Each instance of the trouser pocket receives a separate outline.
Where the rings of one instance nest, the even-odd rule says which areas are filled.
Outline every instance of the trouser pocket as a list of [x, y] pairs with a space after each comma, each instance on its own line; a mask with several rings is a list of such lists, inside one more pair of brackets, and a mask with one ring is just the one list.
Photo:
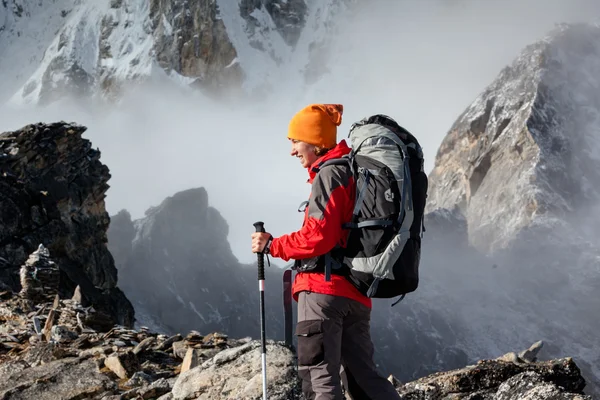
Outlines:
[[298, 322], [296, 329], [296, 333], [298, 340], [298, 349], [297, 347], [298, 363], [299, 366], [312, 366], [324, 361], [324, 347], [323, 320], [307, 320]]

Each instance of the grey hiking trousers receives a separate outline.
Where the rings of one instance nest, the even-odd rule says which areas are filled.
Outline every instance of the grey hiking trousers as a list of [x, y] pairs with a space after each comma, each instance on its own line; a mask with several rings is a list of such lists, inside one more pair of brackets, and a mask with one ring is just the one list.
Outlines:
[[309, 292], [300, 292], [298, 300], [298, 322], [296, 328], [296, 333], [298, 340], [298, 372], [302, 382], [302, 390], [306, 400], [343, 400], [340, 372], [342, 365], [345, 374], [351, 381], [349, 398], [353, 400], [400, 400], [400, 397], [390, 382], [378, 373], [373, 359], [374, 349], [370, 335], [370, 309], [357, 301], [348, 298]]

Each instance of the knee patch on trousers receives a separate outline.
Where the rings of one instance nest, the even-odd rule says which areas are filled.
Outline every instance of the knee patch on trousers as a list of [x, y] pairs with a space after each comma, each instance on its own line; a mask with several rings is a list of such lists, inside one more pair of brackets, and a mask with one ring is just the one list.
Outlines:
[[299, 322], [296, 327], [296, 333], [298, 341], [297, 356], [298, 354], [298, 366], [310, 366], [318, 364], [324, 360], [324, 345], [323, 322], [322, 320], [308, 320]]

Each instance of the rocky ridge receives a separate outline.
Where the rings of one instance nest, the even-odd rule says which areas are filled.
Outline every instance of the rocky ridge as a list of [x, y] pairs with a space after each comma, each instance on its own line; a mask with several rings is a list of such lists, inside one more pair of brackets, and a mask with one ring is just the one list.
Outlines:
[[[219, 332], [204, 335], [197, 331], [169, 336], [155, 333], [144, 327], [137, 330], [109, 324], [93, 307], [85, 306], [85, 294], [79, 290], [72, 299], [62, 299], [57, 295], [51, 302], [35, 302], [24, 293], [17, 294], [9, 290], [2, 290], [0, 297], [0, 398], [23, 399], [138, 399], [235, 399], [239, 400], [260, 399], [262, 395], [260, 348], [258, 341], [249, 338], [233, 339]], [[576, 364], [569, 358], [545, 361], [537, 361], [541, 342], [518, 354], [510, 353], [496, 360], [485, 360], [458, 370], [437, 373], [403, 385], [394, 376], [389, 376], [403, 399], [433, 400], [438, 399], [524, 400], [528, 399], [577, 400], [592, 400], [582, 392], [586, 384]], [[294, 348], [269, 339], [267, 346], [267, 373], [269, 398], [274, 400], [301, 399]]]

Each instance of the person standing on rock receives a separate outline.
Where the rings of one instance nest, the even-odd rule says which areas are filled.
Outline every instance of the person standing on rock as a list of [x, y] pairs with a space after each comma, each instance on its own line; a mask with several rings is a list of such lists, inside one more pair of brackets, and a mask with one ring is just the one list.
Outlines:
[[270, 233], [252, 233], [252, 252], [264, 253], [286, 261], [294, 259], [298, 271], [293, 284], [293, 297], [298, 303], [298, 321], [296, 326], [298, 366], [299, 375], [302, 380], [302, 390], [307, 399], [324, 400], [343, 400], [340, 370], [343, 364], [350, 396], [354, 399], [399, 400], [400, 396], [389, 381], [379, 374], [373, 359], [374, 349], [370, 334], [371, 299], [362, 294], [344, 275], [344, 268], [333, 270], [330, 276], [325, 275], [324, 261], [336, 247], [345, 247], [348, 231], [342, 229], [342, 224], [350, 221], [353, 213], [355, 186], [349, 167], [341, 165], [330, 165], [318, 170], [325, 161], [347, 155], [351, 150], [343, 140], [337, 144], [337, 128], [342, 122], [343, 106], [338, 104], [312, 104], [299, 111], [290, 121], [287, 136], [292, 144], [291, 156], [299, 158], [302, 167], [307, 168], [312, 191], [305, 211], [304, 222], [300, 230], [274, 238]]

